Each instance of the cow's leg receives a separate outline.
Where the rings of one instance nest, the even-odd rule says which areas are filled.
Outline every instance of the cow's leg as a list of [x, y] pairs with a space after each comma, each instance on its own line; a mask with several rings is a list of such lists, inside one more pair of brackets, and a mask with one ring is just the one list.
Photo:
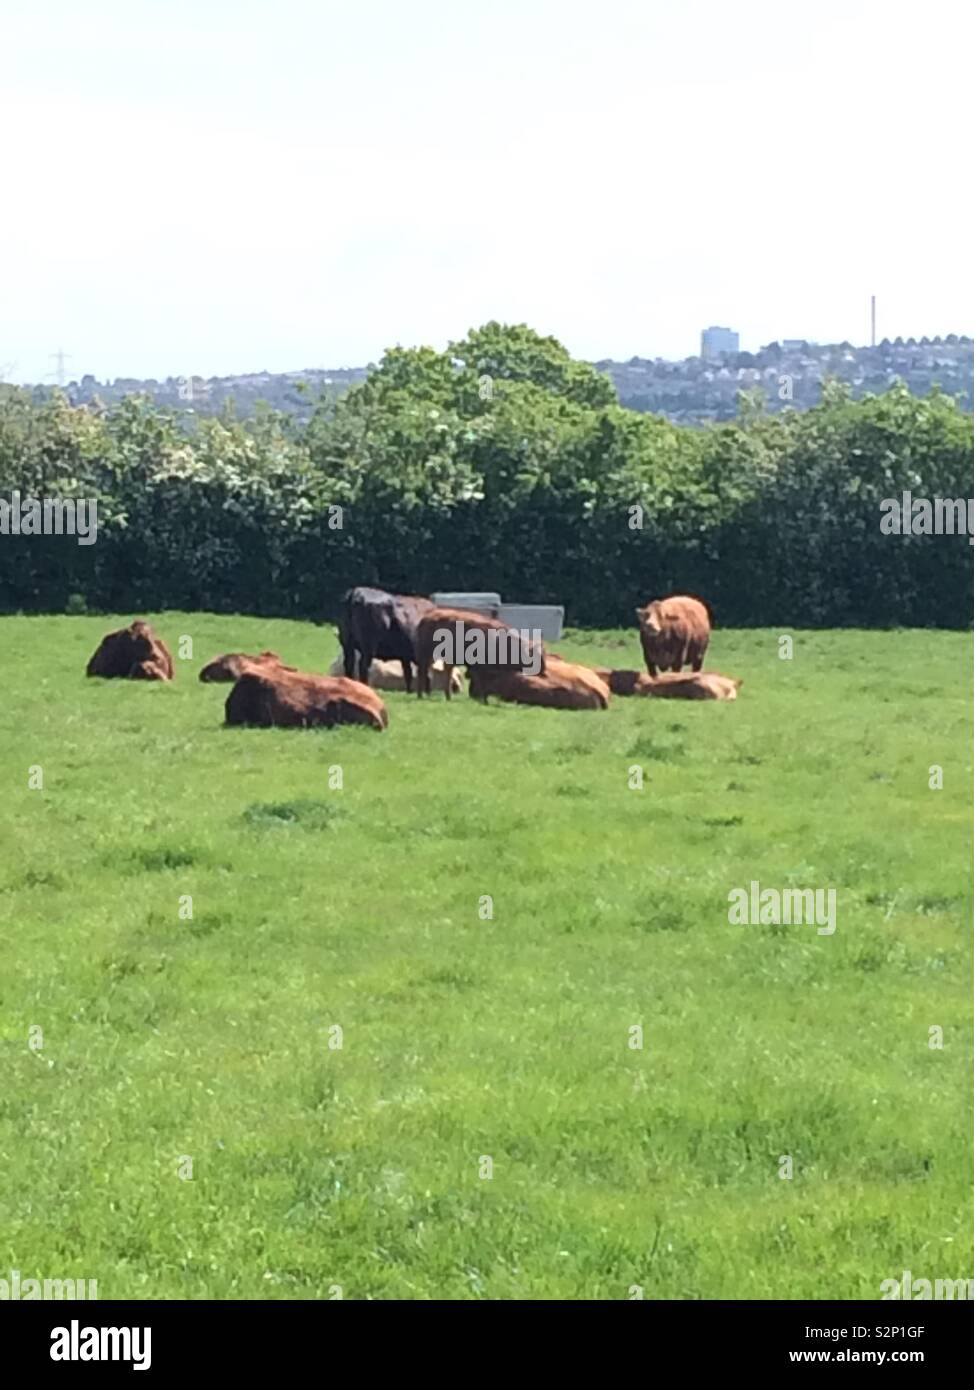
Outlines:
[[369, 675], [373, 657], [373, 651], [366, 649], [360, 649], [359, 654], [359, 663], [358, 678], [359, 682], [368, 685], [369, 683]]
[[350, 678], [354, 679], [356, 674], [356, 661], [357, 649], [354, 644], [350, 643], [346, 646], [343, 642], [344, 673], [346, 678]]
[[412, 689], [412, 662], [403, 658], [401, 661], [402, 671], [406, 693], [411, 693]]
[[164, 680], [168, 679], [164, 668], [157, 662], [150, 660], [144, 660], [133, 664], [129, 672], [129, 678], [140, 680]]
[[417, 698], [422, 698], [423, 694], [429, 695], [430, 675], [430, 669], [425, 659], [417, 659]]
[[454, 667], [448, 664], [444, 663], [445, 691], [445, 696], [448, 701], [452, 699], [452, 676]]

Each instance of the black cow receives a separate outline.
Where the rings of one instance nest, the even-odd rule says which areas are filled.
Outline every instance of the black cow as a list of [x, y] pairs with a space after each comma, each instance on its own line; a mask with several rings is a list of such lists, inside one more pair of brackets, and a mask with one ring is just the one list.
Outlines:
[[369, 668], [374, 658], [401, 661], [406, 692], [411, 692], [412, 667], [416, 660], [415, 645], [417, 624], [424, 614], [435, 606], [425, 597], [396, 595], [376, 588], [359, 586], [351, 589], [344, 595], [339, 624], [339, 635], [343, 651], [345, 675], [367, 684]]

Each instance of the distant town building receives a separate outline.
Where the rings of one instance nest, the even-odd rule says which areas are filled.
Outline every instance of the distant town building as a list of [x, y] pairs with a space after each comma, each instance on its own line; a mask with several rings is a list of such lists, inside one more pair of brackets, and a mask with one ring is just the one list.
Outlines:
[[725, 327], [711, 326], [701, 332], [701, 358], [708, 360], [712, 360], [726, 353], [737, 353], [739, 349], [739, 334], [735, 331]]

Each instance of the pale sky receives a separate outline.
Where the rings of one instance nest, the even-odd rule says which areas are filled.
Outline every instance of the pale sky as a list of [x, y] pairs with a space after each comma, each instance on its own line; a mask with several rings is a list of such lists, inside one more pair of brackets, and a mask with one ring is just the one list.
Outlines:
[[964, 0], [804, 0], [621, 0], [603, 4], [558, 0], [112, 0], [0, 0], [0, 93], [4, 203], [0, 226], [0, 376], [37, 382], [55, 371], [51, 353], [64, 348], [69, 377], [214, 375], [367, 364], [394, 343], [442, 346], [488, 319], [528, 323], [584, 358], [681, 357], [697, 351], [702, 326], [731, 325], [749, 350], [778, 337], [868, 341], [870, 293], [878, 294], [878, 336], [973, 333], [970, 77], [974, 11]]

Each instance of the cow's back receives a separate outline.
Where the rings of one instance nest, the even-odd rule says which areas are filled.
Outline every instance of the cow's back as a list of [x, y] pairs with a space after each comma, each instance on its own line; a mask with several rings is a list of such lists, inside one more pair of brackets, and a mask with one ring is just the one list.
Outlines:
[[697, 643], [709, 639], [711, 624], [708, 609], [702, 601], [690, 596], [677, 595], [658, 601], [664, 631], [669, 631], [686, 639]]
[[[432, 666], [437, 643], [448, 633], [453, 634], [455, 658], [462, 655], [456, 648], [456, 639], [461, 628], [465, 634], [473, 631], [505, 633], [515, 633], [519, 638], [521, 654], [530, 660], [532, 648], [531, 641], [521, 638], [517, 631], [501, 620], [477, 611], [433, 606], [421, 619], [418, 625], [416, 647], [418, 665]], [[545, 663], [543, 645], [539, 642], [542, 670]], [[466, 664], [461, 660], [455, 660], [452, 664], [457, 665]]]
[[376, 658], [416, 662], [416, 629], [423, 614], [435, 606], [423, 596], [399, 595], [364, 585], [348, 590], [343, 599], [339, 625], [339, 635], [343, 649], [347, 654], [354, 651], [370, 660]]
[[736, 700], [741, 683], [741, 679], [728, 677], [715, 672], [670, 672], [658, 674], [655, 678], [642, 674], [633, 693], [654, 698], [674, 698], [694, 700]]
[[563, 695], [564, 703], [555, 703], [553, 707], [607, 709], [610, 702], [610, 689], [599, 673], [584, 665], [549, 656], [543, 676], [530, 678], [536, 681], [544, 680], [551, 689]]
[[504, 701], [564, 709], [608, 709], [611, 694], [603, 680], [590, 668], [552, 658], [549, 654], [544, 673], [533, 675], [518, 669], [494, 667], [470, 667], [470, 694], [485, 701], [492, 695]]
[[412, 643], [415, 644], [417, 628], [422, 618], [436, 607], [427, 597], [412, 595], [397, 595], [392, 595], [395, 621], [403, 633], [407, 635]]

